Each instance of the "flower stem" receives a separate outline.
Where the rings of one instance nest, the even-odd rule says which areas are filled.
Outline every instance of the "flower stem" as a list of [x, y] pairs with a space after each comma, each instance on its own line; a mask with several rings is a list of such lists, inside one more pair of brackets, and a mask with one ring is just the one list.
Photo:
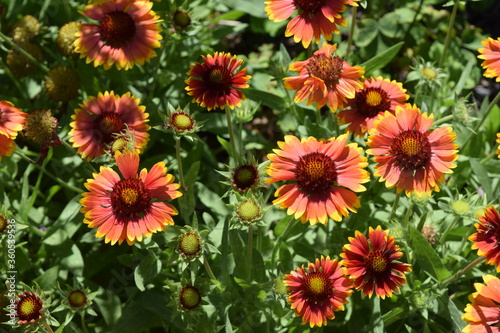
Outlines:
[[63, 181], [54, 175], [43, 167], [37, 164], [27, 156], [18, 149], [13, 153], [19, 156], [26, 161], [27, 161], [32, 164], [32, 165], [50, 178], [57, 182], [59, 185], [68, 190], [81, 194], [83, 191], [82, 189], [78, 188], [67, 183]]
[[389, 221], [391, 221], [392, 220], [394, 216], [396, 211], [399, 204], [400, 197], [402, 192], [398, 192], [400, 193], [397, 193], [394, 201], [392, 209], [390, 214]]
[[53, 331], [46, 321], [44, 320], [42, 321], [43, 325], [48, 333], [53, 333]]
[[452, 226], [453, 228], [460, 218], [460, 217], [457, 216], [447, 227], [443, 233], [440, 239], [440, 244], [444, 244], [444, 243], [446, 239], [447, 235], [452, 228]]
[[247, 259], [246, 257], [247, 264], [247, 270], [248, 268], [247, 274], [248, 282], [251, 282], [252, 262], [253, 242], [253, 226], [249, 224], [248, 231], [248, 235], [247, 254]]
[[205, 268], [207, 272], [207, 273], [212, 280], [217, 281], [217, 279], [214, 274], [211, 268], [209, 263], [208, 262], [207, 258], [204, 254], [203, 263]]
[[487, 109], [484, 113], [483, 117], [466, 139], [462, 145], [462, 150], [465, 148], [472, 138], [473, 135], [476, 134], [479, 129], [484, 122], [495, 105], [499, 102], [500, 98], [500, 92], [497, 93], [497, 94], [490, 104], [489, 104]]
[[455, 0], [454, 5], [450, 19], [446, 37], [445, 42], [444, 48], [439, 61], [438, 66], [439, 68], [443, 68], [442, 67], [447, 50], [448, 49], [455, 21], [457, 11], [459, 2], [459, 0]]
[[411, 202], [409, 207], [408, 208], [404, 218], [401, 224], [405, 232], [408, 230], [408, 224], [411, 214], [413, 210], [414, 203], [412, 202]]
[[232, 125], [231, 114], [231, 110], [226, 104], [225, 108], [226, 118], [228, 127], [228, 131], [230, 136], [230, 141], [233, 158], [235, 165], [239, 162], [239, 157], [238, 152], [236, 149], [235, 139]]
[[297, 221], [294, 217], [294, 215], [291, 215], [291, 217], [290, 221], [285, 228], [285, 229], [282, 233], [278, 238], [273, 249], [271, 260], [272, 265], [274, 268], [275, 262], [275, 257], [278, 250], [281, 245], [281, 244], [292, 228], [297, 222]]
[[89, 333], [85, 320], [85, 318], [84, 313], [81, 313], [81, 321], [82, 329], [84, 332], [85, 333]]
[[485, 260], [487, 256], [482, 256], [475, 259], [475, 260], [471, 262], [464, 268], [456, 274], [442, 282], [439, 287], [445, 287], [465, 274], [478, 264]]
[[434, 121], [433, 126], [435, 126], [440, 125], [440, 124], [454, 119], [454, 115], [449, 115], [444, 117], [443, 117]]
[[23, 48], [15, 43], [7, 36], [1, 32], [0, 33], [0, 40], [2, 40], [5, 42], [15, 50], [20, 53], [30, 61], [40, 68], [44, 73], [45, 73], [49, 72], [49, 68], [47, 67], [36, 59]]
[[181, 153], [180, 155], [181, 148], [180, 144], [181, 138], [177, 138], [175, 139], [176, 143], [176, 153], [177, 165], [178, 169], [179, 179], [181, 190], [184, 193], [186, 189], [185, 188], [185, 184], [183, 170], [182, 164]]
[[352, 10], [352, 17], [350, 30], [348, 39], [347, 44], [346, 53], [345, 51], [344, 61], [347, 61], [349, 56], [350, 50], [352, 44], [354, 31], [356, 23], [357, 15], [357, 6], [354, 6]]

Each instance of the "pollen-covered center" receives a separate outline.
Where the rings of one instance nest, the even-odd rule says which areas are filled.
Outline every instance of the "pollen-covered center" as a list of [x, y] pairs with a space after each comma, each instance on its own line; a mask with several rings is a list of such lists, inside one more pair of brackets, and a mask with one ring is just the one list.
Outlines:
[[228, 69], [224, 67], [219, 65], [215, 65], [209, 70], [208, 70], [204, 80], [208, 88], [214, 91], [221, 91], [223, 92], [231, 88], [233, 77], [232, 73]]
[[245, 200], [238, 205], [236, 212], [238, 218], [244, 222], [251, 222], [256, 219], [260, 216], [261, 212], [259, 205], [254, 202], [250, 200]]
[[113, 134], [119, 133], [125, 129], [124, 123], [120, 117], [114, 112], [105, 112], [95, 118], [94, 125], [95, 129], [102, 135], [102, 142], [107, 143], [111, 143], [114, 139]]
[[136, 27], [134, 19], [129, 14], [122, 11], [115, 11], [105, 14], [100, 23], [100, 39], [107, 45], [113, 48], [121, 48], [131, 41], [135, 35], [136, 31]]
[[337, 173], [335, 163], [330, 157], [322, 153], [317, 152], [313, 152], [300, 157], [295, 170], [295, 176], [298, 187], [303, 191], [309, 194], [322, 194], [329, 190], [337, 182]]
[[144, 183], [139, 179], [124, 179], [115, 184], [111, 193], [111, 203], [114, 213], [118, 218], [129, 219], [135, 219], [140, 218], [147, 214], [151, 206], [151, 196], [149, 192], [145, 187]]
[[258, 178], [258, 171], [255, 165], [251, 164], [247, 164], [237, 167], [234, 171], [232, 180], [236, 188], [241, 191], [245, 191], [249, 189], [257, 182]]
[[389, 265], [388, 259], [386, 257], [382, 252], [377, 250], [378, 251], [373, 251], [368, 255], [366, 260], [372, 271], [378, 274], [386, 272], [387, 269]]
[[294, 0], [293, 2], [294, 6], [298, 8], [300, 12], [301, 11], [310, 14], [314, 14], [321, 10], [321, 8], [325, 5], [326, 1], [324, 0]]
[[362, 114], [364, 117], [371, 118], [375, 117], [381, 112], [389, 110], [391, 105], [390, 100], [387, 93], [381, 88], [370, 87], [362, 90], [356, 93], [355, 100], [357, 108], [357, 112]]
[[25, 321], [29, 322], [32, 320], [37, 320], [41, 318], [42, 308], [42, 303], [41, 299], [32, 292], [31, 293], [25, 292], [25, 294], [21, 295], [19, 302], [17, 305], [17, 315], [20, 321]]
[[394, 140], [392, 145], [389, 148], [390, 154], [394, 156], [396, 164], [397, 164], [403, 169], [408, 169], [412, 171], [422, 167], [427, 163], [431, 156], [431, 146], [427, 137], [428, 133], [423, 133], [416, 130], [407, 130], [398, 135]]
[[310, 272], [304, 279], [304, 288], [303, 293], [306, 300], [312, 304], [315, 304], [323, 301], [330, 297], [333, 287], [330, 280], [326, 274], [322, 272]]
[[180, 305], [184, 308], [188, 310], [191, 310], [197, 307], [201, 302], [201, 294], [199, 290], [195, 287], [193, 286], [187, 286], [183, 287], [180, 293], [179, 298]]
[[68, 301], [69, 305], [73, 308], [80, 308], [87, 304], [87, 298], [84, 292], [80, 290], [74, 290], [69, 294], [68, 299]]
[[188, 115], [182, 112], [176, 112], [171, 115], [170, 120], [171, 126], [175, 128], [175, 130], [179, 131], [179, 132], [191, 130], [194, 126], [194, 124], [192, 118]]
[[330, 86], [338, 84], [343, 68], [343, 60], [338, 57], [329, 57], [322, 53], [318, 53], [320, 54], [316, 54], [311, 58], [306, 66], [308, 73], [317, 77], [323, 80], [326, 85]]
[[182, 234], [179, 243], [179, 249], [181, 253], [187, 256], [194, 256], [199, 253], [201, 249], [201, 245], [199, 237], [196, 232], [189, 232]]

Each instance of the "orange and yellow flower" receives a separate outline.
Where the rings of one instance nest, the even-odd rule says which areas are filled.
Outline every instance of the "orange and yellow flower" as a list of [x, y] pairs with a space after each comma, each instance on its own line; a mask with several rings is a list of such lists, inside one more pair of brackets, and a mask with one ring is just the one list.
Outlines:
[[1, 134], [0, 135], [0, 160], [1, 162], [3, 156], [7, 156], [7, 157], [11, 156], [12, 152], [15, 151], [16, 147], [14, 143], [14, 140], [5, 135]]
[[7, 101], [0, 101], [0, 133], [6, 136], [11, 139], [16, 139], [18, 132], [22, 130], [27, 116], [28, 115], [17, 108], [11, 103]]
[[486, 69], [483, 75], [488, 78], [496, 78], [496, 82], [500, 82], [500, 37], [495, 40], [490, 37], [480, 42], [485, 47], [478, 49], [479, 54], [478, 58], [484, 60], [481, 66]]
[[153, 233], [163, 230], [169, 225], [174, 225], [172, 216], [178, 214], [176, 208], [165, 201], [181, 197], [182, 193], [176, 190], [181, 186], [174, 182], [174, 176], [166, 173], [167, 169], [164, 162], [159, 162], [154, 165], [149, 172], [143, 168], [138, 176], [139, 158], [138, 153], [130, 152], [123, 154], [117, 151], [116, 156], [117, 165], [123, 177], [109, 167], [100, 167], [100, 173], [93, 173], [93, 179], [89, 179], [85, 185], [89, 192], [83, 193], [80, 202], [82, 206], [81, 212], [85, 214], [84, 223], [88, 224], [88, 228], [98, 228], [96, 234], [97, 238], [105, 237], [105, 242], [114, 245], [117, 241], [120, 245], [125, 239], [130, 246], [136, 241], [142, 241], [143, 237], [151, 237]]
[[287, 301], [291, 304], [291, 309], [294, 309], [297, 316], [301, 316], [304, 324], [308, 322], [311, 328], [315, 326], [320, 327], [327, 324], [327, 319], [335, 319], [334, 311], [344, 310], [344, 304], [349, 302], [345, 299], [350, 296], [352, 292], [350, 279], [345, 276], [345, 268], [341, 267], [337, 259], [333, 260], [328, 257], [321, 256], [321, 259], [316, 259], [314, 264], [310, 262], [306, 270], [303, 266], [286, 275], [284, 283], [288, 288], [290, 294]]
[[293, 36], [296, 43], [301, 42], [306, 49], [314, 38], [315, 42], [319, 43], [321, 35], [327, 40], [332, 40], [332, 33], [339, 34], [338, 26], [347, 27], [347, 20], [340, 14], [346, 10], [346, 4], [353, 6], [358, 6], [356, 2], [360, 0], [267, 0], [265, 10], [271, 21], [280, 22], [290, 18], [297, 10], [298, 14], [287, 25], [285, 36], [288, 37]]
[[[499, 159], [500, 157], [500, 145], [499, 145], [497, 149], [496, 155], [497, 153], [498, 157]], [[496, 142], [500, 144], [500, 137], [500, 133], [497, 133], [497, 138]]]
[[473, 242], [472, 247], [473, 250], [478, 249], [477, 256], [486, 256], [486, 262], [487, 264], [496, 266], [496, 271], [500, 273], [500, 217], [498, 212], [493, 205], [485, 208], [484, 215], [478, 217], [479, 223], [474, 224], [477, 232], [471, 235], [468, 239]]
[[471, 303], [467, 304], [464, 310], [465, 314], [461, 318], [469, 324], [461, 331], [465, 333], [500, 333], [500, 281], [497, 277], [487, 274], [489, 275], [483, 275], [484, 284], [480, 283], [475, 283], [474, 285], [476, 292], [469, 295], [469, 300]]
[[82, 109], [76, 109], [75, 114], [71, 116], [74, 121], [69, 125], [73, 128], [69, 133], [71, 137], [69, 140], [78, 151], [85, 158], [92, 159], [102, 155], [107, 148], [112, 144], [116, 137], [128, 130], [133, 136], [136, 150], [139, 152], [145, 147], [149, 139], [149, 134], [146, 132], [151, 128], [147, 123], [149, 114], [145, 113], [145, 106], [139, 106], [140, 100], [137, 99], [128, 92], [122, 96], [116, 95], [112, 92], [99, 93], [97, 98], [92, 96], [82, 104], [80, 105]]
[[338, 108], [343, 109], [347, 103], [347, 99], [354, 99], [356, 90], [363, 87], [360, 77], [364, 74], [364, 69], [358, 66], [352, 66], [338, 57], [333, 55], [336, 49], [336, 44], [332, 45], [324, 43], [322, 47], [315, 52], [313, 56], [303, 61], [293, 62], [290, 66], [290, 70], [299, 72], [297, 76], [284, 78], [284, 84], [286, 89], [297, 91], [293, 102], [297, 103], [307, 99], [306, 105], [310, 105], [315, 101], [318, 109], [327, 104], [334, 113]]
[[343, 259], [340, 263], [347, 268], [347, 273], [353, 281], [354, 288], [362, 291], [363, 296], [369, 295], [370, 299], [373, 293], [378, 297], [384, 298], [387, 296], [392, 298], [392, 292], [398, 292], [398, 290], [406, 281], [405, 273], [411, 271], [410, 265], [405, 263], [401, 263], [397, 261], [404, 255], [399, 251], [399, 247], [395, 243], [394, 235], [389, 236], [388, 231], [382, 231], [381, 227], [377, 225], [377, 229], [369, 228], [368, 239], [365, 235], [358, 231], [355, 232], [355, 237], [349, 237], [349, 244], [344, 245], [343, 251], [340, 255]]
[[266, 182], [271, 183], [282, 181], [290, 181], [292, 182], [281, 186], [275, 193], [276, 198], [273, 203], [281, 208], [287, 208], [287, 214], [301, 219], [302, 223], [310, 222], [313, 226], [319, 222], [326, 225], [329, 217], [336, 221], [341, 221], [342, 217], [347, 217], [350, 212], [356, 212], [356, 208], [360, 207], [359, 199], [355, 193], [367, 190], [361, 184], [369, 181], [369, 174], [364, 168], [368, 165], [366, 157], [361, 156], [362, 149], [358, 147], [356, 143], [348, 143], [346, 134], [326, 140], [318, 140], [312, 137], [300, 140], [296, 137], [291, 135], [285, 136], [285, 142], [278, 142], [279, 149], [275, 149], [273, 154], [267, 155], [271, 162], [266, 171], [270, 177]]
[[439, 183], [444, 181], [444, 174], [452, 172], [452, 168], [457, 167], [453, 162], [458, 158], [457, 151], [458, 145], [454, 144], [456, 136], [451, 127], [443, 127], [430, 131], [433, 120], [433, 115], [422, 114], [416, 106], [407, 103], [404, 107], [397, 106], [395, 114], [387, 111], [374, 122], [374, 127], [370, 132], [367, 144], [370, 148], [366, 152], [374, 157], [374, 161], [377, 162], [375, 176], [380, 177], [380, 182], [385, 181], [387, 188], [397, 187], [397, 193], [405, 190], [407, 197], [414, 193], [420, 196], [424, 194], [430, 196], [432, 191], [439, 191]]
[[120, 0], [110, 0], [108, 1], [99, 1], [86, 6], [82, 15], [98, 22], [97, 24], [82, 24], [78, 39], [74, 42], [75, 52], [80, 53], [80, 58], [86, 58], [87, 63], [94, 62], [95, 67], [103, 65], [106, 70], [115, 65], [119, 69], [127, 70], [133, 67], [135, 63], [142, 65], [157, 55], [153, 49], [160, 47], [161, 36], [158, 16], [151, 10], [153, 3], [148, 1]]
[[392, 81], [378, 77], [376, 78], [372, 77], [364, 80], [362, 89], [357, 89], [354, 98], [347, 101], [347, 109], [340, 111], [337, 115], [340, 124], [349, 124], [347, 130], [354, 133], [355, 136], [363, 137], [373, 126], [374, 121], [378, 119], [378, 115], [383, 114], [385, 110], [394, 113], [397, 105], [403, 106], [409, 97], [409, 95], [405, 94], [406, 90], [402, 86], [402, 84], [396, 81]]
[[226, 105], [232, 109], [236, 106], [241, 106], [241, 100], [247, 99], [241, 90], [249, 86], [247, 82], [252, 76], [246, 75], [246, 68], [240, 69], [243, 61], [236, 58], [229, 53], [217, 52], [213, 55], [202, 56], [203, 63], [197, 63], [193, 64], [187, 74], [191, 76], [184, 82], [188, 85], [185, 89], [188, 91], [188, 95], [194, 96], [193, 101], [210, 110], [217, 108], [223, 109]]

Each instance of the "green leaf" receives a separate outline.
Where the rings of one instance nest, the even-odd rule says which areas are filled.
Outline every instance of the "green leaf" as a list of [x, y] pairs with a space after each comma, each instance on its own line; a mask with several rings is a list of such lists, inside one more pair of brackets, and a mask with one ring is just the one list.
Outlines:
[[289, 247], [284, 244], [282, 244], [279, 250], [279, 259], [284, 270], [286, 271], [290, 271], [294, 269], [293, 260], [292, 256], [290, 252]]
[[195, 184], [198, 174], [200, 167], [200, 161], [195, 161], [191, 166], [188, 172], [184, 177], [185, 181], [185, 186], [187, 190], [182, 197], [178, 198], [183, 200], [179, 200], [180, 206], [181, 214], [187, 222], [194, 210], [195, 204]]
[[372, 18], [365, 18], [360, 23], [360, 28], [355, 30], [353, 41], [354, 39], [356, 46], [361, 47], [366, 47], [377, 37], [378, 31], [378, 24], [376, 20]]
[[472, 169], [473, 173], [477, 176], [479, 182], [484, 190], [486, 194], [488, 199], [491, 200], [493, 199], [493, 190], [491, 184], [491, 180], [488, 176], [488, 173], [485, 167], [481, 164], [477, 158], [471, 158], [469, 159]]
[[450, 276], [450, 272], [446, 269], [438, 255], [428, 242], [422, 235], [419, 231], [412, 226], [409, 226], [411, 248], [413, 249], [417, 262], [421, 266], [423, 270], [441, 282]]
[[365, 71], [364, 77], [368, 77], [376, 70], [382, 68], [390, 62], [397, 54], [405, 42], [401, 41], [374, 57], [359, 66], [364, 67]]
[[219, 136], [217, 136], [217, 139], [223, 148], [227, 151], [230, 156], [233, 156], [233, 154], [229, 141]]
[[59, 270], [59, 266], [53, 266], [45, 271], [45, 272], [34, 280], [43, 290], [49, 290], [53, 288], [56, 284], [58, 276]]
[[283, 98], [274, 94], [269, 93], [264, 91], [251, 88], [247, 88], [243, 91], [247, 98], [256, 102], [260, 102], [262, 104], [270, 107], [273, 109], [282, 111], [287, 109], [287, 104]]
[[242, 278], [246, 276], [246, 253], [244, 245], [242, 240], [239, 234], [239, 230], [233, 229], [229, 231], [229, 239], [234, 259], [236, 267], [235, 269], [235, 273], [238, 277]]
[[228, 313], [226, 313], [226, 318], [225, 329], [225, 333], [233, 333], [232, 325], [231, 324]]
[[476, 65], [477, 62], [475, 58], [470, 58], [461, 75], [458, 82], [457, 83], [454, 90], [457, 95], [459, 95], [462, 91], [467, 79], [469, 79], [472, 68]]
[[136, 285], [140, 291], [145, 291], [145, 285], [152, 281], [159, 273], [161, 268], [161, 262], [153, 251], [148, 251], [148, 255], [141, 261], [134, 271], [134, 277]]
[[466, 325], [465, 321], [462, 318], [463, 312], [459, 310], [455, 304], [452, 300], [448, 298], [448, 310], [449, 310], [453, 325], [453, 329], [455, 333], [459, 333], [463, 331], [462, 330]]

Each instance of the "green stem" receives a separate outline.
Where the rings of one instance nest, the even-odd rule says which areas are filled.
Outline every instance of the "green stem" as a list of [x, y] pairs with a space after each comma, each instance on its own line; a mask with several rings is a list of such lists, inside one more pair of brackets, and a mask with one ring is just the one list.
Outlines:
[[463, 150], [471, 140], [473, 135], [477, 133], [484, 122], [485, 121], [495, 105], [499, 102], [500, 98], [500, 93], [499, 91], [493, 100], [493, 101], [489, 104], [487, 109], [484, 113], [483, 117], [466, 139], [462, 145], [461, 149]]
[[0, 58], [0, 67], [4, 69], [5, 73], [10, 77], [13, 82], [23, 98], [23, 101], [28, 102], [31, 109], [31, 101], [26, 89], [22, 88], [17, 77], [15, 77], [9, 68], [3, 61], [1, 57]]
[[419, 3], [417, 10], [416, 9], [414, 17], [412, 21], [405, 32], [404, 36], [402, 39], [403, 41], [407, 41], [408, 40], [407, 38], [409, 33], [416, 22], [417, 20], [417, 18], [420, 13], [424, 0], [420, 0]]
[[15, 50], [22, 54], [26, 58], [37, 66], [45, 73], [49, 72], [49, 68], [47, 67], [36, 59], [30, 54], [20, 46], [15, 43], [7, 36], [1, 32], [0, 33], [0, 40], [2, 40], [10, 46]]
[[179, 175], [179, 179], [181, 190], [184, 194], [185, 190], [185, 184], [183, 170], [181, 155], [181, 148], [180, 144], [181, 138], [175, 138], [176, 144], [176, 155], [178, 171]]
[[236, 149], [235, 139], [232, 125], [231, 114], [231, 110], [226, 104], [225, 109], [226, 117], [230, 139], [230, 142], [233, 155], [233, 159], [236, 166], [239, 162], [239, 155], [237, 150]]
[[389, 221], [389, 222], [392, 221], [392, 220], [395, 215], [395, 213], [399, 204], [400, 197], [402, 192], [398, 192], [400, 193], [397, 193], [394, 201], [392, 209], [390, 214]]
[[84, 332], [85, 333], [89, 333], [85, 320], [85, 318], [84, 313], [81, 313], [81, 321], [82, 329]]
[[411, 202], [409, 207], [408, 208], [404, 218], [401, 224], [402, 224], [402, 226], [405, 231], [405, 233], [408, 229], [408, 223], [413, 210], [414, 203], [412, 202]]
[[246, 257], [248, 271], [247, 272], [248, 282], [251, 282], [252, 262], [253, 242], [253, 227], [251, 224], [248, 228], [248, 235], [247, 254], [247, 259]]
[[487, 256], [483, 256], [477, 258], [456, 274], [442, 282], [440, 285], [441, 288], [445, 287], [465, 274], [478, 264], [485, 260]]
[[446, 239], [447, 235], [452, 228], [453, 227], [454, 227], [460, 218], [460, 217], [457, 216], [447, 227], [443, 233], [440, 239], [440, 244], [444, 244], [444, 243]]
[[57, 182], [59, 185], [68, 190], [81, 194], [84, 190], [76, 187], [65, 182], [60, 179], [47, 170], [43, 167], [37, 164], [23, 153], [17, 148], [17, 150], [13, 153], [19, 156], [26, 161], [33, 164], [32, 165], [50, 178]]
[[273, 250], [271, 258], [272, 267], [274, 267], [275, 263], [275, 257], [278, 250], [281, 245], [281, 244], [292, 228], [297, 222], [298, 220], [295, 219], [293, 214], [291, 217], [290, 221], [283, 232], [278, 238]]
[[357, 17], [357, 6], [354, 6], [352, 10], [352, 17], [350, 30], [348, 39], [347, 44], [346, 53], [345, 51], [344, 61], [347, 61], [349, 56], [350, 50], [352, 44], [354, 31], [356, 23]]
[[53, 331], [46, 321], [44, 320], [42, 321], [43, 325], [48, 333], [53, 333]]
[[208, 275], [209, 275], [210, 279], [215, 280], [213, 281], [218, 281], [213, 272], [209, 264], [206, 256], [204, 256], [203, 263]]
[[434, 121], [433, 126], [435, 126], [440, 125], [440, 124], [454, 119], [454, 115], [449, 115], [444, 117], [443, 117]]
[[446, 37], [445, 42], [444, 48], [439, 61], [438, 66], [439, 68], [443, 68], [442, 67], [445, 57], [451, 38], [451, 34], [452, 34], [456, 16], [457, 11], [459, 2], [459, 0], [455, 0], [454, 5], [450, 19]]

